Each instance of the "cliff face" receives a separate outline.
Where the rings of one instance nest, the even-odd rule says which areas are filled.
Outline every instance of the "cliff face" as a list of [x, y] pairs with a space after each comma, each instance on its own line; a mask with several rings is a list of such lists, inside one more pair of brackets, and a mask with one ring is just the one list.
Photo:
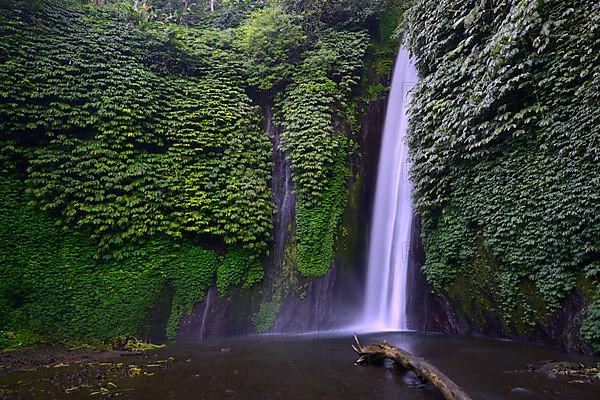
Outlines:
[[579, 336], [600, 350], [599, 231], [600, 199], [597, 191], [599, 122], [597, 110], [599, 75], [594, 72], [600, 64], [597, 48], [600, 39], [594, 34], [599, 6], [592, 7], [584, 1], [559, 1], [545, 2], [506, 2], [492, 6], [490, 2], [415, 2], [406, 15], [407, 44], [414, 51], [421, 80], [413, 89], [409, 142], [413, 159], [414, 203], [422, 223], [421, 235], [426, 255], [423, 270], [434, 291], [444, 297], [474, 332], [557, 341], [570, 348], [581, 348]]
[[[115, 10], [113, 2], [95, 7], [61, 0], [51, 0], [34, 4], [0, 4], [0, 65], [0, 179], [4, 183], [0, 205], [0, 236], [7, 245], [0, 248], [0, 324], [8, 333], [20, 332], [53, 339], [107, 340], [121, 335], [176, 336], [182, 316], [186, 319], [180, 337], [197, 325], [250, 325], [258, 331], [268, 330], [291, 298], [331, 298], [335, 243], [348, 198], [349, 154], [353, 151], [350, 131], [356, 134], [353, 96], [371, 37], [362, 28], [374, 9], [348, 25], [342, 24], [346, 10], [325, 22], [318, 14], [311, 24], [303, 24], [303, 10], [270, 3], [239, 9], [239, 18], [224, 25], [218, 14], [203, 22], [188, 20], [176, 25], [145, 9]], [[216, 286], [199, 306], [212, 284]]]
[[[103, 340], [125, 335], [194, 340], [214, 336], [286, 330], [334, 329], [353, 319], [363, 301], [367, 243], [389, 75], [397, 46], [390, 38], [406, 6], [390, 0], [376, 28], [371, 20], [353, 28], [324, 26], [320, 32], [303, 32], [298, 19], [279, 7], [260, 10], [236, 29], [137, 24], [101, 8], [83, 8], [57, 0], [49, 0], [24, 9], [0, 6], [0, 93], [0, 277], [0, 324], [5, 332], [25, 334], [34, 342], [42, 338]], [[587, 352], [582, 336], [600, 350], [600, 277], [598, 161], [598, 38], [595, 34], [600, 6], [559, 0], [551, 2], [504, 2], [491, 9], [488, 2], [413, 2], [404, 19], [406, 37], [418, 60], [421, 82], [414, 90], [410, 140], [414, 163], [415, 203], [420, 219], [414, 223], [410, 299], [416, 329], [536, 339]]]
[[219, 296], [215, 288], [210, 289], [205, 299], [194, 306], [193, 311], [182, 319], [178, 333], [178, 340], [199, 340], [223, 336], [242, 335], [258, 331], [280, 333], [310, 332], [316, 330], [335, 330], [349, 322], [354, 318], [362, 303], [364, 278], [366, 274], [366, 247], [377, 172], [380, 139], [385, 115], [387, 98], [383, 97], [366, 105], [360, 117], [361, 130], [356, 138], [359, 149], [356, 155], [349, 160], [351, 173], [348, 183], [348, 200], [338, 232], [333, 265], [324, 276], [310, 279], [301, 277], [297, 272], [297, 246], [295, 234], [295, 195], [292, 181], [290, 164], [280, 145], [282, 130], [272, 123], [273, 116], [270, 107], [264, 107], [265, 123], [265, 132], [272, 140], [272, 195], [276, 210], [273, 217], [273, 239], [270, 253], [265, 262], [265, 277], [260, 286], [249, 291], [236, 290], [225, 296]]
[[[328, 273], [319, 278], [305, 279], [296, 273], [296, 244], [294, 219], [295, 199], [289, 163], [280, 148], [281, 129], [273, 126], [271, 109], [265, 108], [265, 132], [272, 140], [272, 179], [273, 201], [277, 208], [273, 218], [273, 238], [270, 254], [265, 263], [265, 279], [260, 286], [249, 291], [236, 290], [225, 296], [219, 296], [215, 287], [210, 289], [205, 299], [194, 307], [192, 313], [184, 317], [179, 328], [178, 339], [195, 341], [226, 336], [242, 336], [259, 331], [292, 335], [317, 330], [334, 330], [353, 320], [362, 305], [366, 273], [367, 249], [378, 164], [380, 140], [385, 116], [387, 99], [384, 97], [367, 105], [361, 118], [361, 131], [357, 138], [360, 156], [350, 160], [352, 173], [349, 182], [349, 202], [344, 214], [337, 243], [334, 262]], [[465, 288], [465, 296], [435, 295], [422, 270], [427, 258], [421, 239], [421, 220], [415, 215], [412, 226], [411, 239], [411, 256], [409, 260], [409, 312], [413, 329], [451, 334], [477, 335], [544, 342], [573, 351], [590, 353], [591, 348], [581, 337], [581, 327], [589, 304], [581, 290], [576, 290], [563, 302], [560, 310], [543, 323], [539, 323], [530, 334], [507, 330], [497, 312], [483, 306], [492, 300], [482, 291], [474, 291], [472, 285]], [[486, 272], [482, 270], [474, 273], [485, 276]]]
[[[598, 121], [594, 106], [598, 101], [597, 38], [593, 34], [599, 6], [590, 7], [582, 2], [505, 2], [491, 8], [489, 2], [415, 2], [404, 17], [405, 38], [417, 57], [421, 83], [414, 89], [410, 144], [414, 161], [415, 205], [420, 217], [412, 227], [413, 256], [410, 263], [411, 284], [409, 304], [416, 329], [456, 334], [472, 334], [541, 341], [576, 351], [591, 352], [590, 343], [600, 349], [600, 313], [598, 283], [598, 196], [594, 186], [598, 172]], [[260, 289], [243, 301], [227, 297], [229, 311], [220, 313], [226, 321], [236, 315], [251, 329], [269, 330], [299, 323], [303, 329], [313, 329], [329, 322], [344, 324], [361, 305], [366, 265], [365, 255], [377, 167], [379, 143], [386, 103], [384, 98], [370, 103], [363, 113], [361, 134], [356, 138], [363, 157], [353, 160], [348, 202], [337, 238], [333, 267], [321, 278], [307, 279], [297, 276], [297, 244], [293, 198], [284, 157], [274, 148], [273, 196], [278, 210], [266, 277]], [[372, 64], [391, 62], [392, 54], [372, 60]], [[389, 34], [398, 26], [395, 21], [385, 31]], [[197, 307], [200, 316], [207, 300]]]

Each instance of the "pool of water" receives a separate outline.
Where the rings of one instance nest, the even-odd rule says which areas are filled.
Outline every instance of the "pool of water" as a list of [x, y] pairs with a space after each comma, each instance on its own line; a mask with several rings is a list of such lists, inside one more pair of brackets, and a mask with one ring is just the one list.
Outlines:
[[[435, 390], [428, 385], [420, 384], [414, 375], [386, 366], [354, 366], [355, 355], [351, 347], [351, 335], [314, 334], [297, 337], [273, 336], [268, 335], [207, 341], [200, 343], [179, 343], [143, 356], [119, 358], [112, 363], [146, 365], [145, 372], [134, 376], [117, 375], [102, 380], [103, 391], [97, 390], [97, 384], [87, 375], [80, 372], [84, 364], [47, 368], [31, 372], [17, 372], [0, 376], [0, 387], [5, 389], [0, 398], [27, 398], [86, 399], [115, 397], [129, 399], [273, 399], [298, 400], [329, 399], [333, 400], [368, 399], [440, 399]], [[528, 364], [535, 365], [551, 360], [583, 362], [591, 365], [598, 360], [566, 353], [545, 346], [483, 339], [451, 338], [443, 336], [388, 332], [361, 335], [362, 345], [386, 340], [430, 361], [462, 387], [475, 399], [561, 399], [600, 400], [600, 385], [592, 384], [570, 383], [568, 378], [551, 378], [543, 374], [527, 371]], [[69, 381], [57, 384], [62, 378]]]

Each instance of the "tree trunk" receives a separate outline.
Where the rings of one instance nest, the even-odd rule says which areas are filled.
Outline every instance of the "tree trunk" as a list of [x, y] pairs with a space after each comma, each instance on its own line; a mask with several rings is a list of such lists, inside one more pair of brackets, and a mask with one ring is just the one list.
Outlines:
[[420, 357], [416, 357], [404, 350], [384, 342], [369, 345], [362, 347], [359, 342], [358, 337], [354, 334], [355, 343], [352, 347], [360, 357], [355, 361], [355, 365], [367, 364], [372, 361], [380, 361], [387, 358], [397, 363], [406, 369], [414, 372], [421, 380], [430, 382], [435, 387], [439, 390], [446, 400], [473, 400], [459, 386], [439, 370], [435, 367]]

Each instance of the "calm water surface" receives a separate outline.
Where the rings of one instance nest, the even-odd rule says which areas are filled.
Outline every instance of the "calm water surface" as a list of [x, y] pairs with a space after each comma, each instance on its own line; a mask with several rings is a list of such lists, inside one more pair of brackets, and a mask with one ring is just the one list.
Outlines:
[[[177, 344], [153, 353], [151, 358], [170, 358], [170, 368], [159, 369], [152, 375], [116, 378], [112, 381], [119, 389], [118, 398], [131, 399], [264, 399], [301, 400], [326, 399], [330, 400], [371, 399], [440, 399], [433, 388], [419, 384], [414, 375], [396, 370], [390, 367], [357, 367], [352, 364], [356, 356], [351, 349], [352, 337], [322, 334], [295, 338], [264, 336], [240, 339], [217, 340], [194, 344]], [[379, 333], [360, 336], [363, 345], [384, 339], [430, 361], [458, 383], [475, 399], [495, 400], [506, 399], [600, 399], [600, 385], [569, 383], [568, 379], [552, 378], [525, 370], [528, 364], [537, 364], [547, 360], [584, 361], [590, 364], [598, 360], [569, 354], [544, 346], [498, 341], [396, 333]], [[0, 385], [6, 388], [16, 387], [31, 388], [20, 398], [46, 398], [71, 399], [112, 398], [115, 394], [108, 395], [100, 393], [91, 395], [90, 390], [76, 390], [67, 394], [48, 389], [56, 372], [52, 367], [35, 372], [21, 372], [0, 376]], [[152, 363], [146, 357], [128, 358], [115, 361], [130, 363]]]

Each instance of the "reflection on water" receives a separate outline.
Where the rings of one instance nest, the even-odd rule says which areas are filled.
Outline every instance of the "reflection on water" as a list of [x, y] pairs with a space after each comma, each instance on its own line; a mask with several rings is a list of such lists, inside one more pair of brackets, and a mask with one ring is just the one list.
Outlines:
[[[289, 400], [336, 399], [396, 399], [410, 400], [439, 398], [434, 389], [417, 381], [414, 376], [386, 367], [357, 367], [353, 365], [355, 355], [350, 346], [352, 342], [350, 335], [334, 335], [329, 332], [313, 333], [288, 338], [280, 335], [243, 336], [226, 339], [214, 339], [194, 344], [180, 343], [146, 356], [116, 360], [120, 362], [149, 363], [144, 357], [173, 357], [169, 368], [157, 370], [153, 376], [123, 377], [114, 381], [114, 385], [122, 389], [120, 398], [133, 399], [281, 399]], [[553, 359], [593, 363], [593, 359], [568, 354], [543, 346], [477, 339], [451, 338], [441, 336], [386, 332], [361, 335], [362, 344], [385, 340], [427, 359], [447, 374], [476, 399], [600, 399], [600, 385], [568, 383], [566, 379], [552, 379], [542, 375], [526, 371], [526, 366]], [[45, 392], [57, 371], [50, 368], [33, 373], [16, 373], [0, 376], [0, 387], [35, 387], [22, 398], [50, 398]], [[66, 394], [52, 392], [51, 398], [78, 399], [102, 398], [102, 394], [90, 398], [90, 391], [79, 390]]]

